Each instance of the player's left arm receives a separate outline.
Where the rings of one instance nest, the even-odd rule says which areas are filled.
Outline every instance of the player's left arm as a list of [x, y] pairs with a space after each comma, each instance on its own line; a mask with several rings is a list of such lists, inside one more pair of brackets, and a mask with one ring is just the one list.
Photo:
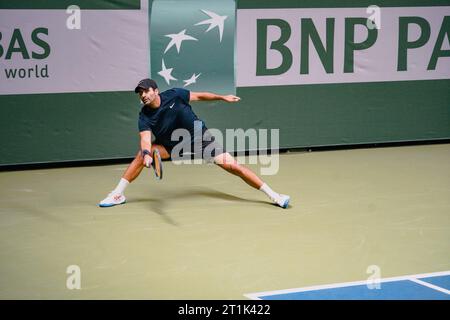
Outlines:
[[214, 93], [208, 92], [192, 92], [191, 90], [189, 100], [190, 102], [195, 101], [207, 101], [220, 100], [228, 102], [235, 102], [240, 101], [240, 98], [236, 96], [232, 95], [219, 95]]

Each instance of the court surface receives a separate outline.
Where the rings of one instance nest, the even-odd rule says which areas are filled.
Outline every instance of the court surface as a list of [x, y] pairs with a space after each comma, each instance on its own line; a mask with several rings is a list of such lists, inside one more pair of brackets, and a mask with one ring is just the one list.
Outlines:
[[[280, 169], [277, 175], [262, 177], [274, 190], [291, 195], [291, 206], [285, 210], [270, 204], [264, 194], [249, 187], [238, 178], [213, 165], [178, 165], [164, 161], [164, 179], [158, 182], [149, 169], [126, 189], [127, 204], [111, 208], [100, 208], [96, 205], [117, 183], [126, 165], [116, 165], [0, 172], [0, 299], [249, 299], [251, 293], [272, 293], [272, 298], [301, 299], [306, 296], [274, 296], [290, 289], [314, 289], [359, 283], [364, 287], [354, 288], [347, 298], [368, 299], [365, 281], [374, 275], [367, 270], [378, 270], [381, 278], [398, 280], [381, 282], [381, 290], [371, 290], [372, 295], [391, 287], [418, 286], [429, 293], [432, 287], [400, 277], [450, 271], [450, 144], [427, 145], [313, 152], [293, 152], [280, 154]], [[67, 288], [69, 266], [79, 266], [81, 290]], [[449, 290], [447, 278], [419, 277], [419, 281]], [[258, 173], [262, 164], [247, 165]], [[312, 298], [327, 299], [331, 296], [320, 294]], [[422, 293], [414, 298], [427, 299], [427, 293]], [[392, 299], [410, 299], [393, 295]]]

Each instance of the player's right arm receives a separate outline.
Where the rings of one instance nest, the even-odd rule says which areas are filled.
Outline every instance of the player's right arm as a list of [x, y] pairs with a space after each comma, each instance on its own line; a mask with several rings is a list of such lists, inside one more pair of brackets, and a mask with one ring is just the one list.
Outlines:
[[141, 152], [143, 156], [143, 164], [148, 167], [150, 166], [152, 162], [151, 153], [151, 131], [147, 130], [140, 132], [140, 140]]

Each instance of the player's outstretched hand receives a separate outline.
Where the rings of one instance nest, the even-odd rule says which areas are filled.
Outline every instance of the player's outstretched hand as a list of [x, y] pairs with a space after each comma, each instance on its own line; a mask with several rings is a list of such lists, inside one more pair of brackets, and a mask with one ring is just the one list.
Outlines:
[[223, 97], [224, 101], [229, 102], [235, 102], [240, 101], [240, 97], [239, 97], [232, 95], [226, 95]]
[[144, 167], [145, 165], [148, 169], [150, 167], [152, 162], [153, 162], [153, 160], [151, 156], [147, 154], [147, 155], [144, 156], [143, 161]]

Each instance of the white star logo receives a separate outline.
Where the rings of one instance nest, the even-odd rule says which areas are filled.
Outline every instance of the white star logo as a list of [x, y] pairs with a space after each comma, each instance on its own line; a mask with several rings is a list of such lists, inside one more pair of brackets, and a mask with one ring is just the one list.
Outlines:
[[169, 34], [164, 36], [168, 37], [171, 38], [171, 39], [164, 52], [165, 54], [172, 46], [176, 45], [177, 50], [178, 54], [180, 51], [181, 43], [185, 40], [193, 40], [197, 41], [199, 40], [191, 36], [185, 34], [186, 30], [185, 28], [184, 30], [183, 30], [177, 34]]
[[158, 72], [159, 75], [164, 78], [166, 82], [169, 86], [170, 82], [170, 80], [178, 80], [171, 75], [173, 68], [171, 68], [167, 69], [164, 63], [164, 60], [162, 60], [162, 70]]
[[192, 77], [186, 80], [184, 80], [182, 81], [186, 83], [185, 84], [184, 87], [188, 86], [192, 84], [196, 83], [197, 78], [202, 74], [200, 72], [197, 76], [195, 73], [191, 76]]
[[208, 15], [211, 18], [197, 23], [197, 24], [194, 25], [200, 25], [209, 24], [209, 25], [208, 29], [204, 32], [207, 32], [216, 27], [218, 27], [219, 30], [220, 42], [222, 41], [222, 38], [224, 26], [224, 22], [227, 17], [228, 16], [220, 16], [213, 12], [205, 10], [200, 10], [203, 12]]

